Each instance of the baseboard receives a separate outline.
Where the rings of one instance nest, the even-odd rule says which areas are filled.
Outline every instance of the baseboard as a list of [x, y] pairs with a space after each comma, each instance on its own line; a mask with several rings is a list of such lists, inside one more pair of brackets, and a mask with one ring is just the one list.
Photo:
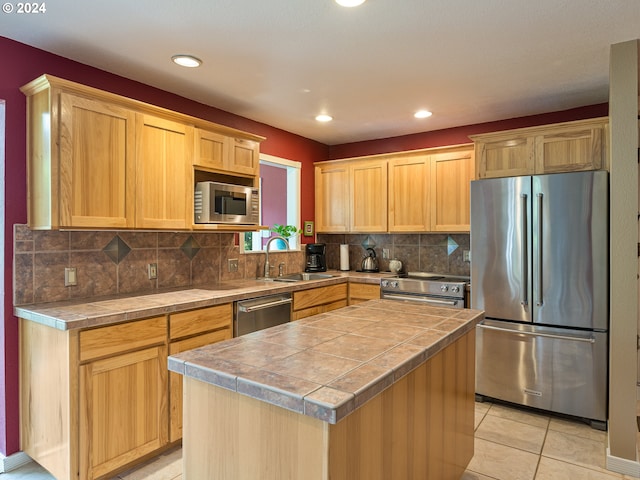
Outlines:
[[0, 455], [0, 473], [6, 473], [16, 469], [31, 462], [32, 460], [26, 453], [22, 452], [18, 452], [7, 457]]
[[637, 461], [633, 461], [617, 457], [611, 456], [609, 448], [607, 448], [606, 463], [606, 469], [614, 472], [635, 477], [636, 478], [640, 478], [640, 463]]

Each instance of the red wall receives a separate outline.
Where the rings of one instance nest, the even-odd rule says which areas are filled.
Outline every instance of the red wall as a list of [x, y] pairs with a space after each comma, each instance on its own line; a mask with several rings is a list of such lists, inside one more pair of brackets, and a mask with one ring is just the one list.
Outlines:
[[0, 77], [0, 100], [6, 100], [5, 239], [4, 266], [5, 284], [3, 316], [4, 330], [0, 330], [0, 453], [7, 456], [19, 450], [18, 395], [18, 324], [13, 314], [12, 299], [13, 224], [26, 222], [26, 100], [19, 87], [45, 73], [91, 86], [260, 135], [268, 139], [261, 144], [261, 151], [267, 154], [302, 162], [301, 220], [314, 220], [314, 177], [313, 162], [332, 159], [464, 143], [469, 143], [469, 134], [608, 115], [606, 104], [555, 113], [378, 140], [340, 145], [330, 147], [288, 132], [204, 105], [164, 91], [121, 77], [0, 37], [0, 63], [2, 70]]

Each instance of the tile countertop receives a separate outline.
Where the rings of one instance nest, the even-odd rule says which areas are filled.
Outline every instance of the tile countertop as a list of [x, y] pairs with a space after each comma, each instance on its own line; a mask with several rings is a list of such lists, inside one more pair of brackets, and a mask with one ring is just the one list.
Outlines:
[[409, 301], [371, 300], [363, 303], [281, 325], [169, 357], [168, 364], [171, 371], [334, 424], [474, 328], [484, 315], [482, 311], [467, 309], [439, 308]]
[[156, 293], [123, 296], [106, 297], [31, 305], [14, 306], [14, 316], [39, 323], [61, 330], [68, 330], [101, 326], [160, 315], [206, 307], [266, 295], [289, 292], [352, 281], [375, 284], [383, 277], [390, 276], [391, 272], [371, 273], [328, 271], [334, 277], [325, 279], [296, 282], [277, 282], [261, 280], [241, 280]]

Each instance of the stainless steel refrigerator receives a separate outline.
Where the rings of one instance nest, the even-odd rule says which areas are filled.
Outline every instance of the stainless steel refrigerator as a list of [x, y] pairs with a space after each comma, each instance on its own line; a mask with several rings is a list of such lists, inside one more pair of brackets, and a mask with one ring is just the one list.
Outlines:
[[589, 419], [595, 428], [606, 429], [607, 411], [609, 277], [608, 172], [596, 171], [479, 180], [471, 182], [471, 307], [485, 310], [485, 319], [477, 328], [477, 362], [476, 395]]

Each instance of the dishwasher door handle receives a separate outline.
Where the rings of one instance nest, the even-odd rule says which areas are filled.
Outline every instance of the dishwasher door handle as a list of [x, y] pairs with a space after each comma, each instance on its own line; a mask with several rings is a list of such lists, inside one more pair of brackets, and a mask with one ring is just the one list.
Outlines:
[[245, 313], [248, 313], [264, 309], [286, 304], [290, 304], [293, 300], [290, 298], [280, 299], [280, 300], [262, 303], [256, 305], [246, 306], [239, 303], [238, 306], [238, 310]]
[[595, 343], [595, 339], [593, 336], [581, 337], [570, 336], [558, 334], [519, 330], [513, 329], [508, 329], [487, 325], [483, 323], [480, 323], [476, 325], [479, 328], [512, 334], [529, 336], [542, 337], [558, 340], [573, 341], [591, 343]]

